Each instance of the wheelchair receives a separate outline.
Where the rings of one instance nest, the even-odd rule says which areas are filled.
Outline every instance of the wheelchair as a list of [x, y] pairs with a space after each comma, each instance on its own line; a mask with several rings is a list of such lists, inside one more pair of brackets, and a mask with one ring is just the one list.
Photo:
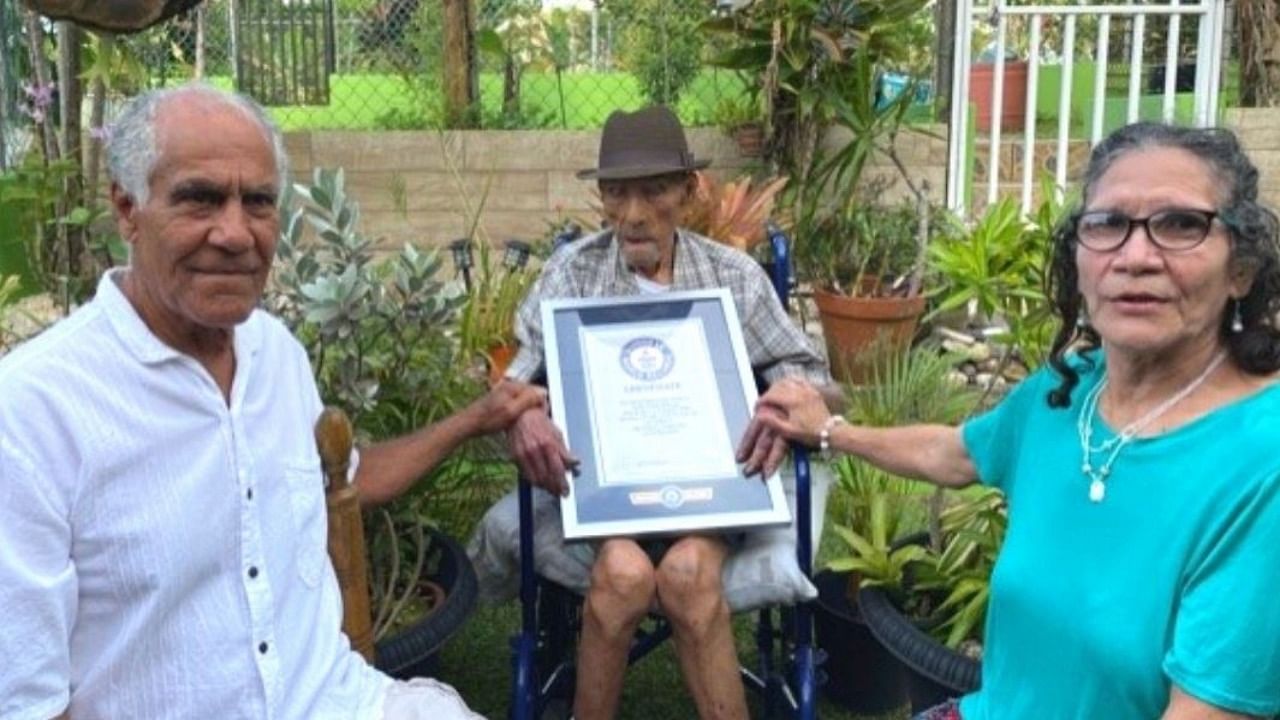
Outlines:
[[[515, 720], [532, 720], [571, 712], [575, 686], [576, 638], [581, 626], [583, 597], [538, 575], [534, 568], [533, 489], [521, 479], [518, 490], [521, 629], [512, 639], [513, 682], [509, 716]], [[813, 644], [812, 609], [806, 601], [792, 607], [765, 607], [758, 610], [755, 634], [757, 660], [753, 667], [739, 667], [746, 688], [761, 695], [765, 716], [813, 720], [823, 657]], [[812, 576], [811, 476], [808, 449], [794, 444], [790, 449], [796, 477], [795, 518], [797, 562], [806, 579]], [[788, 239], [771, 224], [768, 234], [774, 262], [767, 272], [785, 308], [788, 304], [792, 282]], [[672, 632], [669, 622], [655, 613], [640, 625], [629, 654], [629, 666], [657, 648]]]

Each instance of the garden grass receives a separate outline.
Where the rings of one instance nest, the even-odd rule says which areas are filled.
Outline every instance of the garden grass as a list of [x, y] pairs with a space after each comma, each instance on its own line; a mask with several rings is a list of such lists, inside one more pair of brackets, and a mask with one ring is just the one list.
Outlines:
[[[507, 717], [512, 675], [509, 639], [517, 631], [520, 621], [519, 605], [512, 603], [478, 608], [458, 635], [451, 640], [442, 653], [440, 678], [456, 687], [474, 711], [493, 720]], [[669, 641], [627, 671], [618, 720], [689, 720], [698, 716], [682, 680], [672, 645]], [[735, 615], [734, 625], [740, 657], [750, 666], [754, 658], [754, 613]], [[825, 720], [906, 720], [906, 710], [873, 716], [855, 715], [824, 700], [820, 700], [817, 715]], [[758, 695], [748, 692], [753, 717], [762, 717]]]
[[[344, 74], [330, 76], [330, 101], [327, 105], [270, 107], [269, 111], [284, 131], [319, 130], [422, 129], [432, 127], [433, 106], [440, 102], [435, 92], [421, 98], [404, 78], [393, 74]], [[553, 72], [525, 72], [521, 84], [521, 117], [503, 121], [506, 126], [552, 129], [585, 129], [601, 127], [609, 113], [617, 109], [634, 110], [649, 104], [634, 77], [624, 72], [577, 72], [561, 74], [560, 83]], [[688, 126], [712, 124], [716, 105], [726, 98], [742, 95], [745, 85], [736, 73], [705, 68], [682, 93], [677, 111]], [[498, 73], [480, 73], [479, 84], [484, 118], [493, 119], [501, 113], [502, 79]], [[229, 77], [209, 78], [210, 83], [227, 89], [233, 86]]]

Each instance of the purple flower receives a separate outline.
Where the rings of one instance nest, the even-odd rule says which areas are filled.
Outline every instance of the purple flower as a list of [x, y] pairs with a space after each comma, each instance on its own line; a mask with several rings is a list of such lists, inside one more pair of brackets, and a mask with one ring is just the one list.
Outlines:
[[46, 116], [46, 111], [53, 102], [56, 85], [52, 83], [45, 85], [23, 83], [22, 89], [27, 98], [27, 102], [22, 109], [35, 123], [43, 122]]
[[53, 103], [53, 94], [56, 87], [56, 83], [50, 83], [46, 85], [23, 83], [22, 88], [33, 108], [38, 111], [46, 109]]

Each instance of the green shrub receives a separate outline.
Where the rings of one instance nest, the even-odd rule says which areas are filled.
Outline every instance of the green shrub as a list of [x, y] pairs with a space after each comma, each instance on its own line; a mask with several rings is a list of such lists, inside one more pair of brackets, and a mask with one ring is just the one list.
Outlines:
[[623, 19], [624, 31], [620, 54], [622, 65], [636, 77], [645, 98], [649, 103], [676, 106], [680, 96], [698, 73], [701, 66], [700, 52], [703, 46], [700, 24], [705, 17], [707, 6], [697, 0], [637, 0]]

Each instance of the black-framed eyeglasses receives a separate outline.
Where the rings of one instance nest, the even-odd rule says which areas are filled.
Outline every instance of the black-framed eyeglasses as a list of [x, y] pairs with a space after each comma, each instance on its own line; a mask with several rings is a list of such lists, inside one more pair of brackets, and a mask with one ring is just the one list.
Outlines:
[[1125, 244], [1132, 235], [1135, 226], [1143, 226], [1153, 244], [1162, 249], [1176, 252], [1189, 250], [1201, 244], [1208, 236], [1218, 212], [1190, 209], [1170, 209], [1155, 213], [1145, 218], [1134, 218], [1118, 212], [1110, 211], [1086, 212], [1081, 216], [1077, 226], [1077, 238], [1080, 244], [1093, 251], [1108, 252], [1116, 250]]

